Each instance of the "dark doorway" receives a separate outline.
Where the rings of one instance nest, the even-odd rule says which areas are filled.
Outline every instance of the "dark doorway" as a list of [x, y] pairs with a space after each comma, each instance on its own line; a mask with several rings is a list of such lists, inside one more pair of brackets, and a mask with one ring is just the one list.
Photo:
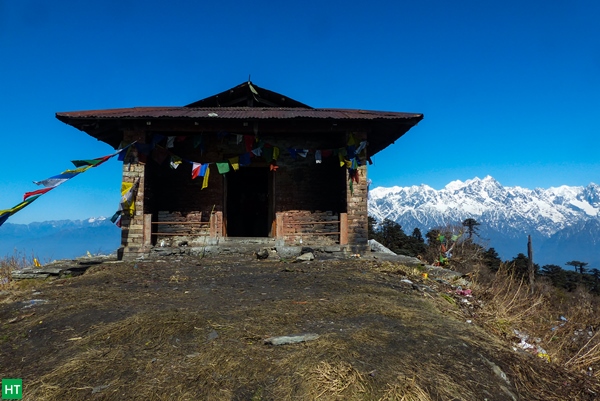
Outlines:
[[226, 213], [227, 225], [227, 235], [231, 237], [268, 237], [270, 224], [269, 217], [269, 179], [267, 167], [243, 167], [236, 171], [231, 171], [226, 175], [227, 185]]

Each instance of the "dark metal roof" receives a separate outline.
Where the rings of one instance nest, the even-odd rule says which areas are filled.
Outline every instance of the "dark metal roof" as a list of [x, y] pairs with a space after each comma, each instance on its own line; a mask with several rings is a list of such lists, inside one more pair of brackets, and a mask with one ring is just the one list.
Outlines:
[[347, 109], [323, 108], [315, 109], [277, 93], [256, 86], [248, 82], [221, 93], [182, 107], [142, 107], [64, 112], [55, 113], [58, 119], [116, 148], [120, 144], [125, 130], [138, 130], [160, 132], [172, 132], [178, 135], [193, 135], [199, 132], [217, 132], [224, 131], [241, 134], [246, 133], [253, 134], [257, 128], [261, 132], [274, 134], [320, 132], [325, 134], [338, 132], [359, 131], [368, 132], [369, 153], [373, 155], [393, 143], [423, 118], [423, 114], [411, 113]]
[[280, 107], [311, 108], [309, 106], [283, 95], [258, 86], [249, 81], [241, 84], [235, 87], [220, 93], [203, 99], [187, 105], [184, 107], [232, 107], [239, 106], [262, 107]]
[[423, 114], [349, 109], [331, 109], [276, 108], [236, 107], [221, 108], [217, 107], [199, 107], [195, 108], [185, 107], [137, 107], [133, 108], [111, 109], [55, 113], [58, 119], [68, 124], [70, 119], [144, 119], [165, 118], [218, 119], [242, 119], [246, 120], [307, 118], [314, 119], [336, 119], [359, 120], [390, 119], [389, 120], [422, 118]]

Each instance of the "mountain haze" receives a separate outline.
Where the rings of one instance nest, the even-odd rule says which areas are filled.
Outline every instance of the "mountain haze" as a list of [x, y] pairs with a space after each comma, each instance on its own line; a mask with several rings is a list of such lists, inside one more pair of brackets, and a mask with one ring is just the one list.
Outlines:
[[590, 267], [600, 267], [600, 186], [592, 183], [585, 187], [569, 186], [530, 189], [519, 187], [504, 187], [490, 175], [483, 179], [477, 178], [465, 181], [453, 181], [439, 191], [425, 185], [407, 187], [375, 188], [370, 191], [369, 214], [381, 222], [385, 218], [398, 222], [408, 234], [417, 226], [424, 234], [432, 228], [461, 224], [466, 218], [473, 218], [480, 223], [478, 242], [487, 247], [494, 247], [503, 259], [510, 259], [520, 253], [526, 253], [527, 236], [531, 234], [534, 247], [534, 261], [541, 265], [551, 263], [564, 266], [565, 262], [575, 259], [589, 262]]
[[117, 250], [120, 245], [120, 229], [103, 217], [84, 220], [68, 220], [37, 222], [26, 224], [20, 224], [4, 223], [0, 228], [0, 256], [15, 256], [36, 257], [43, 263], [58, 259], [74, 258], [85, 255], [88, 251], [93, 254], [109, 254]]

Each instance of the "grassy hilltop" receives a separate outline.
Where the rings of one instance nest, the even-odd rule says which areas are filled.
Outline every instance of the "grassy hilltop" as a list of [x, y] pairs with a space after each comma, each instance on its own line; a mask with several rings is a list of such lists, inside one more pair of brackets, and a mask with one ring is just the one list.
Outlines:
[[[82, 276], [42, 280], [0, 281], [0, 377], [23, 378], [25, 400], [124, 400], [498, 400], [594, 400], [599, 396], [600, 340], [597, 331], [597, 300], [588, 294], [565, 293], [539, 282], [533, 290], [501, 271], [492, 275], [476, 268], [466, 276], [415, 264], [366, 257], [343, 260], [326, 260], [320, 254], [315, 261], [299, 263], [243, 256], [194, 258], [185, 256], [134, 262], [106, 262], [91, 267]], [[315, 340], [278, 346], [265, 344], [265, 338], [304, 333], [318, 334]], [[13, 265], [19, 261], [3, 261], [4, 273]]]

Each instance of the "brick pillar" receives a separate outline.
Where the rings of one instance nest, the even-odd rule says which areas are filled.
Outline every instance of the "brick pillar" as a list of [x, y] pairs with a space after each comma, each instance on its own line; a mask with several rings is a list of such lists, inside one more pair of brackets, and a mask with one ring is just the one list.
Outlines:
[[347, 200], [347, 242], [350, 248], [353, 253], [364, 253], [368, 248], [368, 223], [367, 200], [367, 170], [366, 165], [358, 167], [359, 183], [354, 182], [352, 191], [351, 192], [348, 172], [346, 172]]
[[[148, 234], [150, 227], [144, 227], [152, 221], [144, 217], [145, 166], [145, 163], [140, 161], [136, 148], [133, 146], [129, 152], [123, 163], [123, 182], [139, 182], [138, 190], [135, 196], [135, 212], [133, 216], [123, 216], [121, 223], [122, 230], [121, 234], [122, 256], [124, 260], [133, 259], [149, 251], [149, 245]], [[145, 143], [145, 133], [141, 131], [124, 131], [124, 141], [128, 143], [135, 141], [139, 143]]]

